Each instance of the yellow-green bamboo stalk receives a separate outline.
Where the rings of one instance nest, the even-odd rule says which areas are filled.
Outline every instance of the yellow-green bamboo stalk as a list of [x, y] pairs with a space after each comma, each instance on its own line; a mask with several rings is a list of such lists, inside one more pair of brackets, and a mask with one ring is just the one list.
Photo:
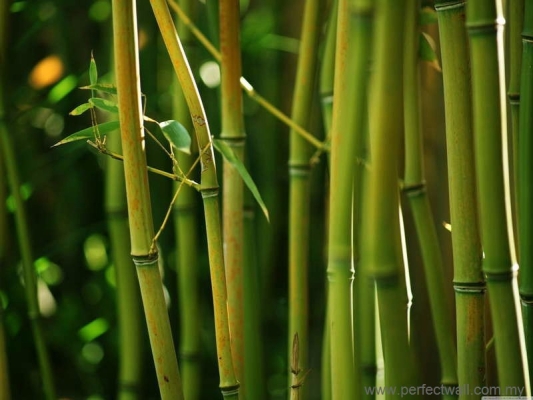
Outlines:
[[[134, 400], [140, 398], [140, 390], [142, 366], [143, 329], [139, 285], [135, 273], [135, 269], [131, 258], [125, 189], [123, 164], [114, 160], [108, 160], [106, 167], [106, 184], [105, 205], [107, 217], [113, 262], [116, 275], [117, 301], [117, 311], [119, 335], [119, 381], [117, 398], [121, 400]], [[120, 152], [120, 143], [121, 139], [119, 135], [108, 135], [107, 146], [110, 150]]]
[[533, 240], [533, 154], [533, 49], [533, 1], [525, 0], [525, 11], [523, 37], [523, 51], [521, 81], [520, 127], [518, 141], [519, 145], [518, 160], [518, 216], [519, 247], [520, 261], [520, 291], [522, 306], [528, 363], [530, 367], [529, 375], [530, 381], [533, 377], [532, 371], [533, 367], [533, 250], [531, 244]]
[[[289, 172], [290, 179], [289, 198], [289, 310], [288, 353], [290, 366], [294, 335], [298, 333], [299, 341], [299, 372], [294, 379], [300, 379], [307, 367], [308, 358], [308, 277], [309, 235], [309, 214], [310, 166], [311, 148], [297, 133], [291, 130], [290, 139]], [[317, 46], [321, 28], [320, 22], [322, 4], [320, 0], [306, 0], [304, 10], [301, 38], [292, 107], [292, 120], [301, 126], [307, 127], [310, 121], [309, 117], [317, 67]], [[291, 373], [288, 380], [292, 379]]]
[[[444, 268], [435, 225], [426, 191], [423, 161], [423, 140], [421, 128], [420, 108], [419, 44], [420, 40], [419, 20], [420, 0], [408, 0], [406, 5], [404, 61], [404, 113], [405, 135], [405, 170], [403, 191], [407, 195], [413, 215], [418, 238], [420, 245], [429, 297], [431, 313], [436, 336], [441, 368], [441, 385], [453, 388], [457, 387], [456, 356], [454, 336], [449, 333], [453, 331], [452, 315], [451, 310], [446, 298], [444, 275]], [[458, 398], [454, 395], [443, 395], [445, 399]]]
[[154, 236], [146, 163], [142, 125], [141, 99], [137, 45], [138, 46], [135, 3], [130, 0], [113, 0], [113, 28], [115, 69], [125, 176], [131, 244], [131, 254], [136, 267], [155, 366], [157, 378], [162, 399], [184, 399], [179, 372], [158, 264], [157, 247], [152, 243]]
[[[199, 246], [198, 241], [198, 220], [196, 215], [197, 193], [192, 187], [182, 186], [174, 206], [174, 224], [176, 235], [177, 272], [178, 284], [180, 342], [179, 347], [179, 360], [185, 400], [198, 400], [201, 392], [200, 383], [201, 376], [200, 353], [201, 349], [200, 318], [198, 275], [199, 264], [198, 259]], [[186, 101], [175, 74], [173, 74], [174, 95], [173, 100], [173, 112], [174, 118], [182, 123], [190, 133], [193, 129]], [[178, 33], [182, 39], [190, 61], [194, 56], [193, 51], [195, 51], [190, 32], [183, 24], [177, 24]], [[178, 163], [183, 171], [189, 171], [193, 163], [193, 156], [180, 152], [176, 155]], [[194, 16], [196, 7], [194, 1], [188, 0], [182, 0], [182, 6], [189, 15]], [[179, 189], [181, 183], [177, 182], [173, 185], [175, 191]], [[192, 148], [198, 147], [193, 144]], [[193, 154], [198, 152], [193, 150]]]
[[[448, 176], [450, 191], [450, 210], [452, 229], [452, 244], [454, 267], [454, 283], [456, 306], [458, 371], [458, 380], [460, 387], [482, 387], [485, 383], [484, 293], [486, 289], [481, 265], [482, 257], [478, 220], [473, 142], [470, 65], [467, 43], [467, 32], [464, 24], [465, 16], [465, 3], [447, 0], [441, 0], [436, 2], [439, 27], [444, 89], [448, 167]], [[480, 395], [462, 393], [461, 399], [479, 399]]]
[[[385, 385], [389, 387], [407, 387], [415, 384], [416, 378], [415, 365], [409, 347], [407, 324], [407, 295], [405, 289], [402, 250], [400, 244], [399, 196], [398, 179], [398, 161], [402, 132], [402, 108], [403, 94], [402, 90], [403, 72], [402, 63], [396, 62], [403, 59], [403, 39], [405, 2], [394, 0], [381, 0], [376, 2], [375, 17], [374, 75], [371, 82], [369, 123], [370, 135], [370, 157], [369, 176], [362, 218], [362, 244], [365, 248], [362, 263], [369, 263], [369, 269], [376, 282], [382, 342], [385, 364]], [[387, 398], [400, 397], [397, 393], [387, 395]]]
[[[229, 325], [231, 333], [231, 343], [233, 362], [237, 378], [241, 383], [241, 397], [246, 398], [244, 379], [244, 316], [243, 293], [245, 289], [243, 283], [243, 182], [237, 170], [228, 161], [224, 160], [223, 165], [223, 228], [224, 250], [228, 296]], [[237, 158], [242, 161], [244, 157], [245, 136], [244, 123], [242, 111], [242, 92], [240, 88], [241, 65], [240, 46], [240, 16], [238, 0], [221, 0], [219, 6], [219, 15], [221, 62], [221, 85], [222, 131], [220, 137], [233, 151]]]
[[218, 196], [219, 188], [217, 179], [215, 162], [208, 123], [199, 94], [178, 36], [173, 23], [167, 4], [164, 0], [151, 0], [152, 7], [169, 55], [186, 99], [192, 119], [201, 156], [201, 185], [200, 190], [203, 198], [206, 226], [214, 308], [215, 329], [220, 379], [220, 386], [223, 396], [230, 399], [239, 399], [239, 384], [236, 378], [232, 361], [228, 315], [226, 286]]
[[528, 395], [530, 391], [528, 370], [523, 333], [521, 312], [518, 302], [518, 291], [516, 277], [517, 268], [514, 245], [509, 190], [509, 169], [507, 149], [507, 131], [505, 85], [503, 50], [503, 24], [502, 5], [500, 0], [470, 0], [467, 4], [467, 28], [469, 33], [472, 71], [473, 95], [474, 137], [477, 181], [479, 193], [478, 201], [482, 244], [484, 253], [483, 268], [487, 281], [494, 332], [499, 382], [505, 395], [510, 388], [525, 388]]

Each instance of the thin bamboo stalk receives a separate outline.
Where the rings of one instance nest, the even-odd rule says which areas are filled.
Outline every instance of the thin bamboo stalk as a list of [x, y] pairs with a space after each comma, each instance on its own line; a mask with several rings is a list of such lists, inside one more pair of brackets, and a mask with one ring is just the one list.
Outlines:
[[[369, 264], [370, 271], [376, 282], [380, 323], [385, 364], [385, 384], [389, 387], [403, 387], [415, 385], [416, 377], [415, 365], [409, 347], [406, 307], [407, 303], [402, 252], [400, 244], [399, 192], [398, 183], [398, 159], [402, 132], [403, 68], [395, 60], [402, 60], [405, 2], [382, 0], [376, 2], [375, 21], [376, 21], [374, 55], [375, 74], [372, 79], [370, 97], [370, 113], [369, 126], [371, 150], [369, 176], [362, 218], [363, 234], [361, 255], [369, 258], [360, 262]], [[397, 393], [387, 395], [387, 399], [397, 397]]]
[[[200, 384], [201, 376], [200, 351], [200, 316], [198, 277], [198, 253], [199, 249], [198, 238], [198, 220], [196, 213], [197, 193], [192, 187], [181, 187], [174, 208], [174, 224], [176, 235], [177, 270], [178, 286], [180, 339], [179, 352], [180, 371], [183, 383], [184, 397], [189, 400], [198, 400], [201, 392]], [[182, 123], [190, 133], [193, 129], [186, 101], [177, 78], [173, 73], [173, 84], [175, 88], [173, 100], [173, 112], [174, 118]], [[194, 62], [194, 47], [190, 32], [183, 24], [177, 24], [178, 33], [182, 39], [190, 61]], [[180, 151], [177, 155], [178, 164], [183, 171], [189, 171], [193, 163], [193, 157]], [[182, 0], [182, 6], [192, 18], [195, 14], [194, 1]], [[180, 182], [176, 182], [173, 187], [176, 192], [179, 188]], [[193, 154], [198, 152], [192, 150]]]
[[522, 70], [520, 94], [521, 98], [520, 111], [520, 125], [518, 141], [519, 145], [518, 162], [518, 194], [519, 216], [518, 220], [520, 267], [520, 291], [523, 315], [528, 364], [530, 365], [529, 378], [533, 380], [533, 270], [533, 250], [531, 246], [533, 239], [533, 164], [533, 72], [533, 1], [526, 0], [525, 7], [523, 38], [523, 47]]
[[[243, 293], [245, 289], [243, 282], [243, 182], [237, 170], [228, 161], [223, 160], [223, 230], [224, 250], [228, 296], [229, 325], [231, 333], [231, 345], [233, 361], [236, 375], [241, 384], [241, 397], [246, 398], [246, 387], [244, 379], [244, 314]], [[242, 92], [240, 88], [241, 65], [240, 46], [240, 16], [238, 0], [220, 0], [219, 7], [220, 45], [221, 55], [221, 83], [222, 131], [220, 136], [233, 151], [236, 156], [242, 161], [244, 157], [245, 143], [245, 133], [242, 106]]]
[[[122, 163], [110, 159], [106, 165], [105, 175], [106, 183], [105, 206], [108, 221], [108, 225], [113, 261], [115, 267], [117, 295], [117, 309], [119, 336], [119, 372], [118, 399], [125, 400], [132, 400], [139, 399], [142, 368], [143, 329], [139, 286], [131, 260], [126, 198], [125, 193], [124, 170]], [[120, 143], [121, 139], [119, 135], [109, 135], [107, 142], [107, 147], [112, 150], [120, 151]]]
[[[0, 62], [0, 150], [6, 172], [9, 189], [15, 204], [15, 209], [14, 213], [18, 244], [22, 261], [25, 291], [29, 317], [40, 371], [43, 394], [47, 400], [54, 400], [56, 396], [52, 369], [42, 327], [42, 323], [37, 292], [37, 279], [35, 275], [29, 229], [25, 208], [20, 189], [20, 182], [14, 148], [6, 120], [6, 111], [5, 107], [6, 97], [4, 80], [7, 79], [6, 63], [4, 62], [7, 35], [3, 35], [0, 39], [2, 52]], [[6, 19], [0, 21], [4, 25], [8, 15], [3, 12], [2, 17]]]
[[[289, 195], [289, 319], [288, 342], [289, 366], [293, 351], [293, 338], [297, 333], [299, 340], [299, 373], [289, 375], [289, 382], [293, 379], [299, 380], [307, 368], [308, 358], [308, 268], [309, 246], [309, 222], [310, 164], [311, 150], [308, 144], [295, 132], [291, 129], [290, 140], [289, 171], [290, 180]], [[308, 126], [318, 59], [317, 54], [322, 4], [320, 0], [307, 0], [305, 3], [295, 86], [292, 105], [292, 120], [304, 127]]]
[[503, 56], [503, 18], [501, 1], [487, 0], [472, 0], [467, 3], [467, 28], [469, 32], [472, 69], [475, 158], [479, 197], [478, 202], [482, 244], [484, 253], [483, 268], [487, 281], [494, 332], [499, 383], [503, 388], [502, 394], [513, 388], [525, 388], [527, 394], [530, 393], [528, 370], [522, 326], [522, 318], [519, 303], [516, 275], [517, 269], [514, 246], [509, 190], [509, 170], [507, 148], [507, 130]]
[[143, 147], [141, 100], [137, 46], [136, 8], [134, 2], [127, 0], [113, 0], [113, 27], [115, 70], [123, 155], [131, 244], [131, 254], [136, 267], [155, 366], [161, 397], [165, 399], [183, 399], [183, 394], [171, 329], [163, 292], [163, 287], [159, 270], [157, 248], [153, 242], [154, 234], [146, 165], [146, 156]]
[[153, 10], [167, 49], [187, 102], [192, 119], [201, 156], [202, 173], [200, 190], [203, 198], [213, 296], [215, 327], [221, 391], [225, 398], [238, 399], [239, 395], [239, 384], [235, 375], [231, 352], [228, 316], [226, 284], [218, 196], [219, 189], [210, 132], [205, 113], [188, 62], [185, 57], [182, 46], [174, 26], [167, 4], [164, 0], [151, 0]]
[[[454, 266], [454, 284], [456, 304], [458, 370], [458, 380], [460, 387], [482, 387], [485, 383], [484, 293], [486, 288], [481, 266], [482, 256], [478, 221], [473, 141], [470, 66], [467, 42], [467, 32], [464, 24], [465, 14], [465, 4], [447, 0], [441, 0], [436, 2], [439, 26], [445, 102], [446, 136], [448, 163], [448, 176], [450, 191], [450, 210], [452, 229], [452, 246]], [[462, 393], [461, 399], [480, 399], [479, 395]]]
[[[435, 225], [426, 191], [423, 161], [423, 140], [421, 128], [420, 107], [420, 92], [419, 55], [420, 32], [418, 23], [420, 4], [420, 0], [409, 0], [406, 4], [406, 17], [404, 59], [404, 112], [405, 134], [405, 167], [403, 192], [407, 195], [413, 215], [418, 238], [420, 244], [433, 321], [439, 354], [441, 371], [441, 382], [442, 386], [457, 387], [456, 354], [454, 337], [450, 334], [453, 325], [450, 306], [446, 299], [444, 275], [444, 268]], [[458, 398], [454, 395], [443, 395], [445, 399]]]

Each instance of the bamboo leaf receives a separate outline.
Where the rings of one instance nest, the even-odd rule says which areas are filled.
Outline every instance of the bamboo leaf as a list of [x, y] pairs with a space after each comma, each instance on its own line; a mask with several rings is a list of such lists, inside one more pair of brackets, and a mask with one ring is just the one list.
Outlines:
[[90, 99], [89, 100], [89, 104], [90, 103], [94, 106], [102, 110], [107, 111], [113, 113], [118, 113], [118, 105], [114, 102], [106, 99], [94, 97]]
[[98, 77], [97, 68], [95, 60], [92, 53], [91, 54], [91, 58], [89, 70], [89, 76], [91, 85], [93, 85], [97, 83]]
[[191, 140], [190, 136], [186, 128], [181, 124], [177, 121], [173, 120], [170, 120], [159, 123], [159, 125], [164, 135], [171, 145], [175, 147], [177, 150], [190, 155]]
[[95, 135], [95, 129], [99, 129], [98, 130], [100, 134], [106, 134], [111, 132], [119, 128], [119, 121], [112, 121], [99, 124], [76, 132], [68, 136], [51, 147], [54, 147], [78, 140], [85, 140], [93, 138]]
[[268, 222], [269, 220], [269, 215], [268, 210], [265, 204], [258, 189], [241, 160], [238, 159], [233, 152], [233, 150], [224, 142], [220, 140], [214, 139], [213, 142], [215, 148], [232, 166], [236, 168], [244, 182], [260, 206]]
[[94, 106], [90, 103], [85, 103], [78, 106], [73, 110], [69, 113], [69, 115], [76, 116], [78, 116], [82, 114], [89, 109], [90, 109]]
[[106, 84], [97, 83], [86, 86], [80, 87], [80, 89], [85, 90], [95, 90], [99, 91], [113, 95], [117, 95], [117, 90], [115, 85], [111, 84]]
[[420, 37], [419, 53], [419, 57], [424, 61], [429, 62], [431, 66], [437, 70], [437, 71], [442, 72], [437, 56], [435, 43], [432, 37], [425, 32], [421, 32]]

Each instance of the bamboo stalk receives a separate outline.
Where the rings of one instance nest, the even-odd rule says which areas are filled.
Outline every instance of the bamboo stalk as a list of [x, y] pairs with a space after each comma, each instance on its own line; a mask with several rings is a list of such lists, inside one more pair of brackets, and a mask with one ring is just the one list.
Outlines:
[[200, 190], [203, 198], [213, 296], [215, 327], [221, 392], [225, 398], [238, 399], [239, 395], [239, 384], [235, 375], [231, 353], [229, 325], [228, 321], [227, 296], [218, 197], [219, 188], [217, 179], [215, 162], [209, 129], [205, 113], [188, 63], [186, 59], [166, 2], [162, 0], [151, 0], [153, 10], [167, 49], [187, 102], [195, 130], [199, 149], [201, 153], [201, 164], [202, 172]]
[[[402, 136], [402, 91], [403, 69], [395, 60], [402, 59], [405, 2], [382, 0], [376, 3], [375, 19], [376, 21], [374, 55], [375, 74], [371, 83], [369, 128], [370, 132], [371, 163], [363, 217], [362, 256], [369, 258], [360, 262], [367, 262], [376, 284], [383, 350], [385, 363], [385, 385], [389, 387], [401, 387], [412, 386], [416, 380], [415, 365], [409, 347], [406, 306], [407, 302], [404, 280], [403, 258], [400, 243], [399, 193], [398, 186], [398, 162], [400, 141]], [[397, 397], [398, 393], [387, 395], [387, 399]]]
[[533, 379], [532, 371], [533, 367], [533, 252], [531, 245], [533, 238], [533, 174], [533, 158], [533, 72], [533, 1], [526, 0], [524, 21], [523, 40], [522, 72], [520, 94], [521, 98], [520, 111], [520, 125], [518, 141], [519, 145], [518, 162], [518, 202], [519, 208], [518, 229], [521, 276], [520, 277], [520, 291], [523, 315], [528, 364], [530, 366], [529, 379]]
[[469, 33], [472, 68], [474, 131], [476, 170], [479, 195], [478, 203], [480, 219], [482, 245], [484, 253], [483, 268], [487, 281], [494, 332], [499, 381], [504, 393], [511, 388], [525, 388], [527, 395], [530, 390], [520, 307], [518, 303], [518, 291], [516, 278], [517, 266], [515, 256], [509, 193], [509, 170], [507, 148], [506, 102], [504, 90], [503, 39], [503, 21], [501, 1], [487, 0], [470, 0], [467, 5], [467, 28]]
[[[299, 371], [292, 379], [289, 374], [289, 380], [294, 379], [299, 380], [307, 368], [308, 362], [308, 266], [309, 249], [310, 165], [311, 150], [308, 144], [295, 132], [291, 129], [290, 140], [289, 171], [290, 180], [289, 195], [289, 319], [288, 342], [289, 366], [293, 348], [293, 338], [297, 333], [299, 340]], [[317, 46], [320, 32], [321, 0], [307, 0], [305, 3], [295, 86], [292, 105], [292, 120], [300, 126], [308, 127], [311, 104], [317, 67]]]
[[[467, 42], [467, 33], [464, 25], [465, 13], [465, 4], [447, 0], [441, 0], [436, 3], [439, 25], [445, 101], [446, 137], [448, 160], [448, 175], [450, 191], [450, 209], [452, 229], [452, 244], [454, 267], [454, 284], [456, 304], [458, 370], [458, 380], [460, 387], [482, 387], [485, 383], [484, 293], [486, 288], [481, 266], [482, 256], [478, 220], [473, 141], [470, 66]], [[479, 395], [463, 393], [462, 399], [480, 399]]]
[[[142, 368], [142, 358], [143, 328], [141, 315], [141, 301], [138, 283], [129, 251], [130, 247], [123, 164], [109, 159], [106, 165], [106, 185], [105, 204], [113, 261], [115, 267], [117, 295], [117, 309], [119, 336], [119, 373], [118, 398], [122, 400], [134, 400], [139, 398]], [[108, 135], [107, 147], [113, 150], [120, 150], [120, 135]]]
[[161, 397], [165, 399], [184, 399], [173, 342], [169, 319], [166, 307], [158, 264], [157, 249], [153, 242], [154, 234], [146, 165], [146, 156], [143, 147], [141, 100], [137, 46], [136, 10], [134, 2], [126, 0], [113, 0], [113, 26], [115, 69], [123, 154], [131, 243], [131, 254], [136, 267], [155, 366]]
[[[420, 92], [419, 55], [420, 32], [418, 23], [420, 4], [420, 0], [409, 0], [406, 5], [406, 16], [404, 62], [404, 112], [405, 134], [405, 170], [403, 191], [407, 196], [413, 215], [417, 234], [420, 245], [429, 297], [432, 318], [436, 336], [441, 368], [441, 382], [442, 386], [457, 387], [456, 357], [455, 342], [453, 336], [449, 334], [452, 330], [452, 314], [448, 303], [446, 299], [443, 262], [435, 225], [426, 191], [423, 163], [423, 140], [421, 128], [420, 107]], [[445, 399], [457, 398], [457, 395], [443, 395]]]
[[[180, 339], [179, 352], [180, 371], [183, 383], [184, 397], [189, 400], [199, 399], [201, 391], [200, 385], [201, 375], [200, 353], [201, 349], [200, 336], [200, 318], [198, 274], [198, 254], [199, 248], [198, 239], [198, 219], [196, 215], [196, 207], [197, 193], [192, 187], [183, 186], [174, 206], [174, 224], [176, 235], [177, 270], [178, 286]], [[173, 112], [174, 118], [182, 123], [190, 133], [194, 130], [189, 116], [189, 112], [185, 98], [175, 74], [173, 74], [173, 84], [175, 88], [173, 100]], [[193, 53], [194, 49], [190, 32], [183, 24], [177, 24], [177, 29], [191, 60], [195, 58]], [[177, 161], [183, 171], [189, 171], [193, 163], [193, 157], [182, 152], [178, 152]], [[193, 1], [183, 0], [182, 5], [189, 15], [195, 15], [195, 6]], [[175, 182], [174, 187], [175, 191], [179, 190], [180, 182]], [[198, 152], [193, 150], [193, 154]]]

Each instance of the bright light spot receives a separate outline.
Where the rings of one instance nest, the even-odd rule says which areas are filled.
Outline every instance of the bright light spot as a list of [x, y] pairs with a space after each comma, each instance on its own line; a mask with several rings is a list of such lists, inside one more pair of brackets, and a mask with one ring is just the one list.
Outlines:
[[29, 84], [35, 89], [41, 89], [50, 85], [58, 81], [62, 77], [64, 70], [63, 61], [56, 55], [50, 55], [37, 63], [31, 72], [29, 78]]
[[89, 9], [89, 17], [93, 20], [100, 22], [102, 22], [106, 20], [110, 17], [111, 13], [111, 5], [109, 1], [103, 0], [98, 0], [93, 3]]
[[101, 346], [98, 343], [92, 342], [84, 345], [81, 352], [84, 359], [91, 364], [96, 364], [100, 363], [104, 356], [104, 352]]
[[54, 104], [58, 102], [65, 97], [76, 88], [78, 81], [76, 77], [71, 74], [63, 79], [56, 85], [51, 89], [48, 95], [48, 99], [50, 103]]
[[83, 341], [88, 342], [92, 341], [103, 334], [108, 331], [109, 327], [109, 323], [103, 318], [97, 318], [83, 327], [78, 331], [78, 335]]
[[47, 317], [54, 315], [57, 309], [57, 305], [55, 300], [53, 296], [46, 283], [42, 279], [38, 279], [37, 285], [39, 306], [40, 312], [42, 316]]
[[217, 63], [212, 61], [208, 61], [201, 66], [199, 70], [200, 76], [205, 85], [210, 88], [214, 88], [220, 85], [221, 76], [220, 72], [220, 68]]
[[139, 50], [141, 50], [147, 45], [149, 41], [149, 37], [147, 33], [144, 29], [140, 28], [138, 32], [138, 46]]
[[63, 274], [61, 268], [56, 264], [51, 261], [45, 257], [41, 257], [34, 262], [35, 268], [40, 277], [46, 284], [51, 285], [55, 285], [61, 282], [63, 278]]
[[16, 13], [21, 11], [25, 9], [27, 5], [27, 2], [25, 1], [18, 1], [20, 2], [15, 2], [11, 5], [10, 10], [11, 13]]
[[48, 136], [52, 137], [56, 137], [60, 136], [63, 131], [64, 127], [64, 118], [60, 114], [54, 113], [46, 120], [44, 127], [45, 132]]
[[[27, 200], [31, 195], [33, 191], [33, 190], [32, 186], [28, 183], [26, 183], [20, 186], [20, 195], [23, 201]], [[14, 197], [11, 195], [9, 195], [6, 200], [6, 207], [10, 213], [12, 213], [16, 210], [16, 206]]]
[[8, 304], [9, 304], [9, 300], [7, 294], [3, 291], [0, 290], [0, 310], [4, 310], [6, 309]]
[[168, 290], [166, 286], [164, 284], [163, 286], [163, 290], [165, 302], [167, 309], [169, 309], [171, 304], [171, 298]]
[[90, 270], [96, 271], [102, 269], [108, 265], [108, 257], [104, 237], [97, 234], [93, 234], [87, 238], [84, 244], [84, 251], [87, 265]]

